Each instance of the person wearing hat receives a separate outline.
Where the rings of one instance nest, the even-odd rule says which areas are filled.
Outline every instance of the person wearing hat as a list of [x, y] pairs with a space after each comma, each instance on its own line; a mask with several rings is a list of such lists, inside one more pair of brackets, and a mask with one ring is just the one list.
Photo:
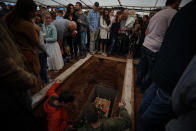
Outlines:
[[100, 19], [100, 14], [98, 10], [99, 6], [99, 3], [97, 2], [95, 2], [93, 7], [94, 8], [90, 10], [88, 14], [89, 27], [90, 31], [90, 53], [93, 54], [95, 50], [95, 42], [98, 36], [99, 31]]

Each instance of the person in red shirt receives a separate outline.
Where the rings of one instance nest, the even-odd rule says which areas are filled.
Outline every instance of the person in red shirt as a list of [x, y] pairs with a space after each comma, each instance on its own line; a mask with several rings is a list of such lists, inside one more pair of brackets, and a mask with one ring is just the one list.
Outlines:
[[47, 96], [48, 98], [44, 103], [44, 110], [47, 114], [48, 126], [48, 131], [62, 131], [67, 128], [69, 127], [69, 119], [68, 114], [66, 110], [69, 106], [70, 107], [74, 99], [74, 96], [69, 92], [65, 91], [61, 93], [58, 95], [55, 91], [58, 87], [61, 81], [60, 82], [59, 80], [55, 82], [47, 92]]

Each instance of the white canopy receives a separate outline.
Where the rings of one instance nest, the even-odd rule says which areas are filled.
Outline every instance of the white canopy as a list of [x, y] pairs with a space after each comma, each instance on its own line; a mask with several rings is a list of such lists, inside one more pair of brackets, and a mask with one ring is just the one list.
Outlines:
[[[127, 7], [146, 8], [163, 7], [165, 5], [166, 1], [167, 0], [33, 0], [39, 4], [47, 6], [55, 6], [59, 7], [60, 6], [62, 7], [68, 5], [70, 3], [74, 4], [79, 1], [80, 2], [85, 6], [86, 5], [91, 7], [94, 3], [95, 2], [99, 2], [100, 6], [105, 7], [116, 7], [120, 6]], [[180, 7], [181, 7], [190, 2], [192, 0], [182, 0]], [[12, 2], [16, 2], [16, 0], [0, 0], [1, 1]]]

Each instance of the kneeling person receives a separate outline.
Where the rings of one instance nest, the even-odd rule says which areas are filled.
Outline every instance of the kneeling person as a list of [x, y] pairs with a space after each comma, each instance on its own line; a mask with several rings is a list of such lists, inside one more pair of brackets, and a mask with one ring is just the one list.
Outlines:
[[119, 104], [119, 109], [120, 107], [119, 113], [119, 117], [110, 118], [101, 120], [99, 116], [99, 114], [94, 104], [89, 104], [85, 111], [85, 116], [87, 120], [88, 124], [80, 129], [78, 130], [81, 131], [122, 131], [126, 129], [131, 128], [131, 119], [126, 109], [125, 108], [125, 103], [121, 101]]
[[62, 92], [59, 96], [55, 91], [60, 83], [60, 81], [57, 81], [56, 83], [52, 85], [50, 89], [49, 89], [47, 93], [48, 99], [45, 101], [44, 106], [44, 110], [47, 114], [48, 126], [48, 131], [62, 131], [67, 128], [69, 127], [69, 119], [68, 114], [66, 110], [69, 106], [70, 107], [74, 99], [74, 96], [70, 93], [66, 91]]

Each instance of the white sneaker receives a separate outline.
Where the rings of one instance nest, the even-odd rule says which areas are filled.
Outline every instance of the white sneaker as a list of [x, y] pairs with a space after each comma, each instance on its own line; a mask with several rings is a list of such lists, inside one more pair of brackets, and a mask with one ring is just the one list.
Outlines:
[[107, 57], [107, 55], [108, 54], [104, 53], [102, 55]]

